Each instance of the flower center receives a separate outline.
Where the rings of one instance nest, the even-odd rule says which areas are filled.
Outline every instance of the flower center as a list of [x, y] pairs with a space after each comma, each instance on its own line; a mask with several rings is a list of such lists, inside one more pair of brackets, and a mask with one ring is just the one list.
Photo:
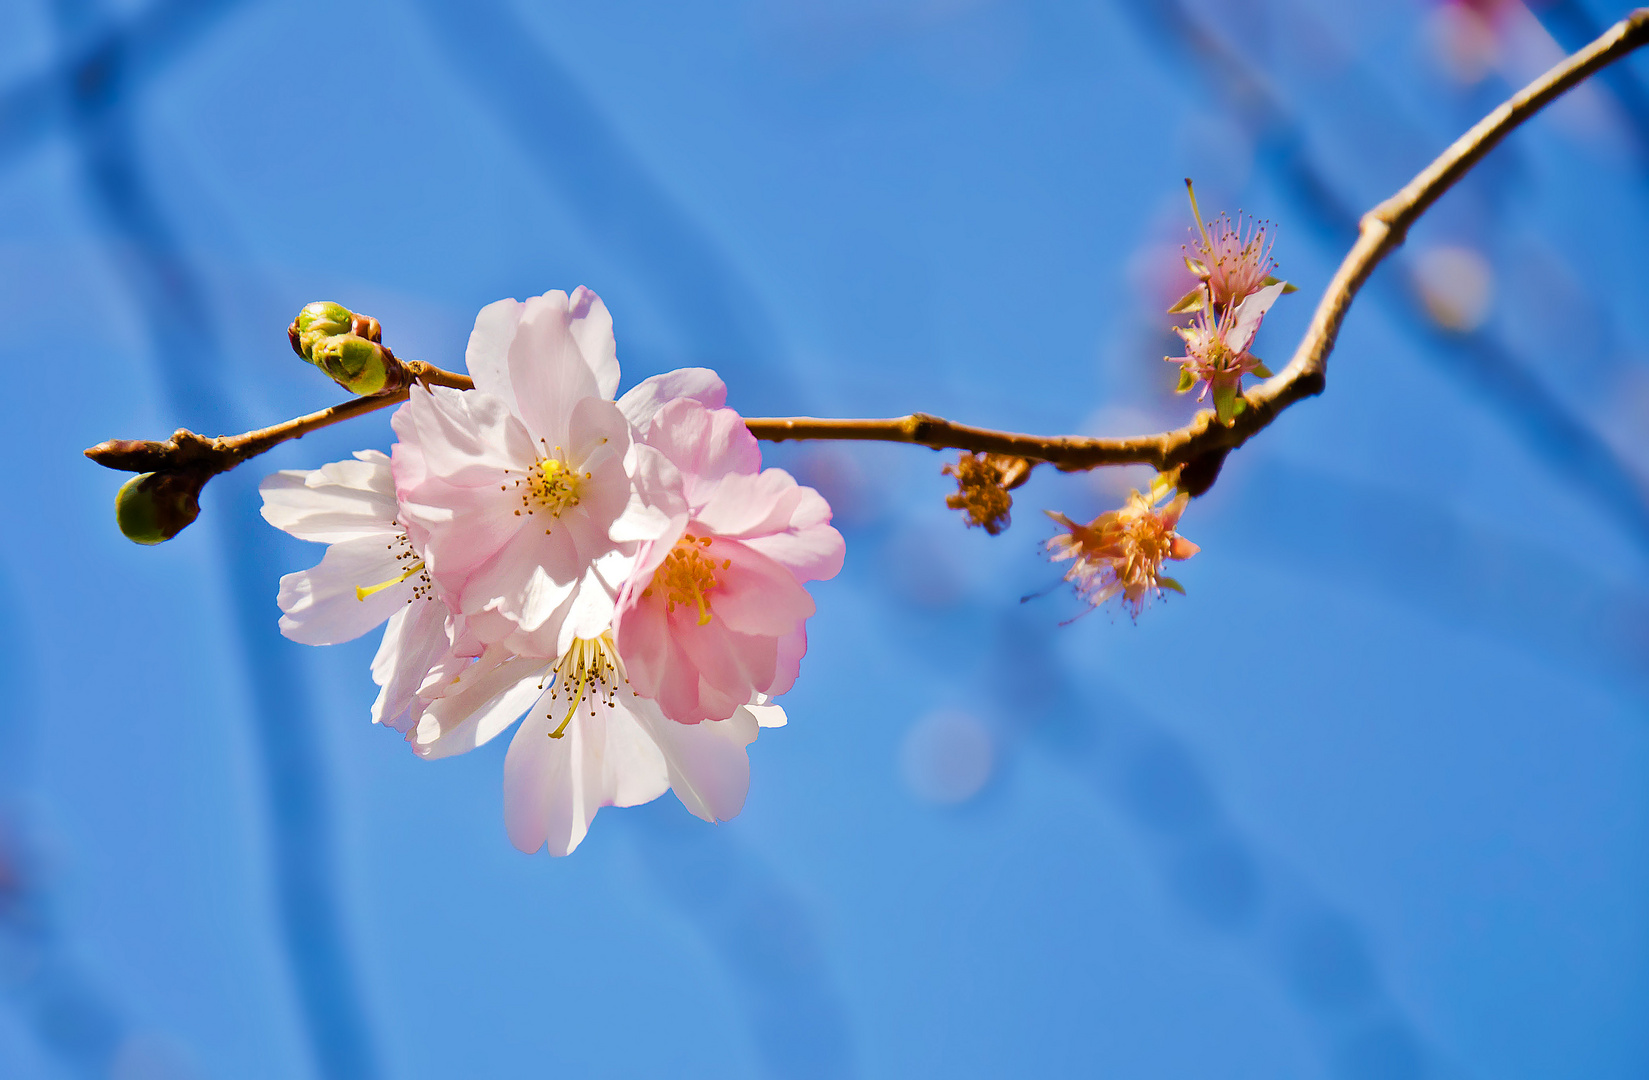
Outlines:
[[385, 546], [392, 551], [399, 547], [393, 561], [405, 567], [402, 572], [376, 584], [355, 588], [357, 601], [364, 601], [373, 595], [403, 582], [417, 574], [421, 579], [414, 584], [412, 595], [408, 599], [408, 603], [424, 598], [429, 594], [431, 583], [427, 573], [425, 561], [416, 553], [404, 531], [398, 532], [396, 540]]
[[611, 709], [621, 676], [614, 657], [616, 652], [609, 630], [596, 638], [580, 638], [575, 640], [557, 664], [555, 670], [555, 683], [551, 690], [551, 700], [566, 696], [569, 709], [560, 724], [548, 737], [562, 738], [579, 705], [588, 699], [592, 716], [598, 698]]
[[[656, 588], [665, 590], [667, 613], [673, 613], [677, 604], [697, 606], [699, 625], [707, 625], [713, 616], [707, 594], [719, 585], [714, 573], [718, 568], [714, 559], [704, 552], [713, 542], [711, 537], [695, 537], [688, 533], [677, 541], [669, 555], [655, 572], [650, 587], [643, 591], [643, 598], [651, 598]], [[730, 565], [731, 559], [723, 559], [718, 569], [726, 570]]]
[[558, 518], [564, 510], [579, 504], [581, 480], [590, 478], [588, 474], [582, 476], [559, 457], [546, 457], [539, 460], [527, 474], [526, 491], [523, 495], [523, 504], [529, 514], [541, 509]]

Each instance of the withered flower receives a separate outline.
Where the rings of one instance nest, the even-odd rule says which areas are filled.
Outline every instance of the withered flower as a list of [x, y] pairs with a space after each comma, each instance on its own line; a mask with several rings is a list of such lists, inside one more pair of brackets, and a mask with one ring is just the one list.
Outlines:
[[1013, 501], [1009, 491], [1023, 484], [1030, 474], [1032, 464], [1024, 458], [1005, 455], [962, 452], [957, 463], [944, 466], [942, 473], [957, 478], [958, 493], [946, 498], [948, 508], [965, 511], [968, 525], [982, 527], [992, 536], [999, 535], [1010, 523], [1010, 512]]
[[1136, 620], [1151, 595], [1168, 588], [1183, 594], [1185, 590], [1176, 580], [1161, 573], [1165, 560], [1185, 560], [1198, 552], [1200, 547], [1176, 533], [1177, 524], [1190, 498], [1183, 491], [1161, 506], [1174, 489], [1173, 481], [1164, 475], [1147, 492], [1131, 491], [1123, 508], [1102, 514], [1086, 525], [1079, 524], [1056, 512], [1047, 512], [1065, 531], [1046, 542], [1051, 561], [1074, 560], [1064, 577], [1090, 605], [1097, 607], [1120, 593], [1124, 606]]

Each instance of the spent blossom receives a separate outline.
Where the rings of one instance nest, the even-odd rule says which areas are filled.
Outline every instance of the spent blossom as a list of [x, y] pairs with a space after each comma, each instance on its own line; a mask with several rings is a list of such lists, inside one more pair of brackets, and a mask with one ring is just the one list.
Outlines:
[[1200, 550], [1197, 545], [1176, 533], [1178, 522], [1190, 498], [1184, 491], [1169, 497], [1175, 490], [1172, 474], [1161, 474], [1146, 493], [1132, 490], [1122, 508], [1104, 513], [1084, 526], [1050, 510], [1049, 514], [1065, 531], [1046, 542], [1051, 561], [1073, 561], [1064, 577], [1093, 608], [1120, 594], [1124, 608], [1136, 619], [1151, 595], [1168, 588], [1183, 594], [1183, 587], [1173, 578], [1161, 573], [1164, 561], [1188, 559]]
[[1271, 254], [1276, 239], [1268, 222], [1253, 222], [1240, 214], [1235, 222], [1224, 212], [1214, 221], [1205, 222], [1198, 207], [1191, 179], [1187, 178], [1186, 185], [1198, 234], [1196, 254], [1185, 256], [1186, 267], [1199, 279], [1199, 286], [1180, 299], [1169, 313], [1178, 314], [1196, 310], [1202, 306], [1202, 295], [1206, 293], [1217, 311], [1223, 311], [1263, 288], [1281, 283], [1285, 292], [1295, 291], [1295, 287], [1275, 277], [1276, 264]]
[[1235, 305], [1216, 311], [1212, 303], [1205, 300], [1192, 326], [1174, 328], [1184, 342], [1186, 353], [1179, 357], [1165, 357], [1165, 361], [1181, 365], [1178, 393], [1199, 387], [1198, 400], [1203, 400], [1211, 391], [1219, 422], [1228, 425], [1247, 406], [1241, 394], [1243, 375], [1269, 377], [1271, 373], [1261, 360], [1249, 351], [1259, 327], [1270, 307], [1283, 292], [1283, 283], [1262, 287]]

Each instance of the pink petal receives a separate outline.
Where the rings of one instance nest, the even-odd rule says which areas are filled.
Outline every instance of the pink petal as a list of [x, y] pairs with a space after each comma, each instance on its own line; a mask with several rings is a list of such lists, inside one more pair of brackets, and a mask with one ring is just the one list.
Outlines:
[[478, 314], [466, 348], [465, 363], [477, 390], [496, 396], [504, 401], [512, 412], [516, 411], [516, 400], [508, 369], [509, 346], [516, 334], [525, 306], [512, 298], [498, 301], [484, 307]]
[[693, 495], [694, 487], [703, 487], [708, 496], [709, 486], [729, 473], [756, 473], [760, 467], [760, 447], [739, 415], [730, 409], [709, 409], [691, 399], [678, 399], [664, 405], [653, 418], [646, 441], [664, 453], [688, 480], [690, 502], [702, 505]]
[[618, 404], [625, 416], [638, 432], [645, 432], [659, 409], [669, 401], [678, 398], [691, 398], [712, 409], [725, 406], [726, 386], [715, 372], [706, 368], [682, 368], [645, 379], [619, 399]]
[[580, 399], [601, 394], [595, 374], [587, 364], [572, 331], [567, 295], [557, 291], [527, 300], [520, 324], [510, 347], [508, 363], [511, 381], [516, 395], [516, 409], [541, 456], [553, 453], [556, 446], [565, 444], [571, 408]]
[[815, 613], [815, 602], [788, 568], [739, 541], [718, 539], [703, 550], [716, 562], [716, 586], [707, 594], [713, 620], [721, 620], [736, 633], [780, 638], [793, 631], [797, 624]]

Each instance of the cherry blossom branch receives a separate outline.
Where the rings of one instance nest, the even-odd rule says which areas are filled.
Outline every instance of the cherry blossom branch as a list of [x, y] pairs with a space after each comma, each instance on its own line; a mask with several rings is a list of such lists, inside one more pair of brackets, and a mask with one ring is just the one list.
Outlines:
[[[1196, 496], [1212, 484], [1227, 453], [1247, 442], [1292, 404], [1322, 392], [1326, 385], [1326, 366], [1348, 309], [1375, 267], [1403, 242], [1411, 225], [1503, 138], [1557, 98], [1604, 67], [1649, 43], [1649, 8], [1640, 8], [1509, 99], [1469, 130], [1403, 188], [1361, 217], [1358, 239], [1334, 275], [1287, 367], [1244, 393], [1247, 406], [1226, 425], [1219, 422], [1213, 410], [1203, 410], [1183, 427], [1155, 434], [1121, 438], [1031, 435], [970, 426], [925, 413], [883, 419], [747, 418], [748, 429], [760, 440], [842, 440], [895, 442], [1003, 456], [1074, 472], [1108, 465], [1145, 464], [1164, 472], [1181, 467], [1180, 488]], [[110, 468], [135, 472], [189, 472], [206, 478], [306, 433], [407, 400], [409, 389], [355, 398], [322, 411], [240, 435], [209, 439], [181, 429], [165, 442], [112, 440], [86, 450], [87, 457]], [[472, 390], [471, 378], [418, 361], [396, 361], [410, 381]]]
[[[406, 401], [410, 389], [406, 387], [384, 394], [358, 397], [323, 410], [238, 435], [211, 439], [180, 428], [166, 441], [128, 440], [109, 440], [87, 449], [84, 455], [103, 466], [121, 471], [140, 472], [191, 470], [203, 472], [207, 477], [226, 471], [285, 442], [326, 427]], [[475, 384], [467, 375], [451, 372], [421, 361], [399, 361], [406, 373], [417, 382], [471, 390]]]

